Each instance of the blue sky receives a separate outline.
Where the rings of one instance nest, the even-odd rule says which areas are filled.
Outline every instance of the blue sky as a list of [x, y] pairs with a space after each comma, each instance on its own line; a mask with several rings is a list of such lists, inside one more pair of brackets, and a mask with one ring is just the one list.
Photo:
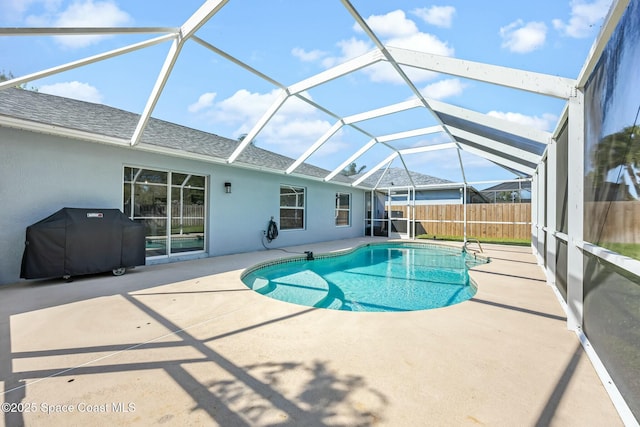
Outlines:
[[[534, 2], [498, 1], [480, 2], [476, 0], [444, 2], [352, 0], [353, 4], [384, 44], [464, 59], [576, 79], [613, 0], [542, 0]], [[197, 36], [287, 86], [375, 48], [339, 1], [232, 0], [197, 32]], [[191, 40], [186, 43], [152, 116], [232, 138], [248, 132], [276, 98], [277, 88]], [[180, 27], [203, 2], [190, 0], [171, 2], [76, 0], [0, 0], [1, 27], [133, 26]], [[43, 92], [98, 102], [137, 113], [141, 113], [171, 44], [167, 42], [148, 48], [28, 83]], [[564, 106], [564, 101], [463, 79], [406, 68], [418, 89], [427, 97], [552, 132]], [[158, 35], [121, 35], [105, 37], [69, 36], [62, 37], [0, 36], [0, 69], [20, 76], [148, 39]], [[308, 90], [305, 95], [341, 117], [408, 100], [414, 96], [387, 64], [379, 64]], [[256, 145], [295, 158], [331, 127], [336, 119], [295, 99], [287, 101], [266, 128], [256, 137]], [[307, 161], [331, 170], [368, 141], [370, 137], [344, 127]], [[407, 156], [405, 161], [410, 169], [455, 181], [462, 180], [457, 155], [451, 149]], [[416, 109], [357, 124], [376, 136], [435, 125], [437, 121], [424, 109]], [[468, 181], [514, 178], [512, 174], [475, 155], [462, 154]], [[371, 168], [392, 152], [380, 143], [356, 162]], [[392, 143], [395, 148], [402, 148], [448, 141], [442, 134], [426, 137], [414, 137]], [[392, 166], [402, 166], [397, 159]]]

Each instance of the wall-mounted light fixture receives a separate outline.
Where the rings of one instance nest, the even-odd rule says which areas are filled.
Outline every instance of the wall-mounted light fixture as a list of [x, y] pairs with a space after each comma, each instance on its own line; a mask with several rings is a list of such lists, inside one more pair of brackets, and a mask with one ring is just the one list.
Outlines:
[[230, 192], [231, 194], [231, 183], [229, 182], [225, 182], [224, 185], [225, 189], [225, 193], [229, 194]]

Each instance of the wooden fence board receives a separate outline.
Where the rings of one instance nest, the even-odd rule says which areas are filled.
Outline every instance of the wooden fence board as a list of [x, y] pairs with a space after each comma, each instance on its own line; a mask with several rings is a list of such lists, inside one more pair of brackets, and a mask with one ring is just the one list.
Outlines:
[[[467, 212], [467, 236], [477, 238], [529, 239], [531, 235], [531, 203], [504, 203], [502, 204], [470, 204], [466, 206]], [[430, 236], [464, 236], [464, 205], [416, 205], [415, 210], [415, 219], [426, 234]], [[408, 211], [407, 207], [393, 206], [393, 211], [402, 211], [406, 219]]]
[[640, 201], [609, 201], [605, 202], [589, 202], [585, 203], [585, 217], [593, 225], [585, 230], [585, 240], [594, 243], [600, 242], [613, 243], [640, 243]]

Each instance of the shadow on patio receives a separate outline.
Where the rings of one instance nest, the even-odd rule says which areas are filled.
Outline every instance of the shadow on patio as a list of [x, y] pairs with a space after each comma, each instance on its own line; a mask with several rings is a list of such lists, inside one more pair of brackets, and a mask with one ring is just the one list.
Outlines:
[[[583, 354], [574, 334], [566, 330], [563, 314], [536, 266], [497, 260], [473, 272], [479, 291], [470, 302], [434, 310], [397, 313], [356, 313], [303, 307], [270, 299], [247, 289], [239, 280], [241, 269], [283, 254], [268, 251], [139, 268], [117, 278], [106, 275], [82, 277], [71, 283], [44, 281], [18, 284], [0, 289], [0, 371], [4, 402], [43, 405], [30, 412], [4, 412], [4, 425], [95, 425], [140, 424], [252, 426], [257, 425], [340, 425], [344, 426], [448, 424], [529, 425], [560, 422], [568, 426], [594, 422], [620, 424], [616, 414], [590, 364], [576, 362]], [[311, 247], [317, 254], [355, 245], [361, 241], [340, 241]], [[513, 252], [513, 258], [531, 262], [531, 254]], [[50, 404], [55, 412], [72, 407], [75, 412], [44, 414]]]
[[[280, 323], [286, 323], [315, 310], [310, 308], [283, 315], [263, 315], [258, 322], [239, 321], [237, 328], [217, 333], [215, 324], [220, 316], [231, 316], [240, 308], [227, 305], [221, 314], [213, 307], [208, 316], [181, 316], [179, 312], [190, 307], [174, 308], [192, 297], [204, 304], [210, 299], [252, 291], [237, 286], [195, 290], [209, 274], [228, 274], [240, 266], [231, 256], [224, 263], [193, 261], [193, 269], [182, 263], [176, 274], [175, 264], [139, 268], [119, 278], [102, 275], [81, 277], [70, 283], [54, 280], [24, 283], [2, 289], [4, 303], [0, 312], [0, 376], [3, 380], [3, 401], [16, 404], [13, 411], [4, 411], [4, 424], [8, 426], [43, 422], [49, 425], [73, 423], [108, 424], [112, 422], [173, 423], [184, 421], [184, 403], [188, 402], [189, 419], [224, 425], [369, 425], [381, 420], [386, 397], [368, 386], [364, 378], [356, 375], [344, 375], [333, 369], [330, 360], [286, 361], [269, 360], [261, 363], [241, 364], [215, 349], [220, 340]], [[179, 396], [154, 396], [158, 390], [138, 390], [132, 393], [125, 384], [137, 382], [142, 376], [152, 384], [156, 376], [159, 390], [181, 388]], [[69, 323], [58, 310], [90, 301], [103, 301]], [[77, 321], [92, 324], [103, 322], [106, 328], [127, 329], [120, 340], [105, 331], [106, 340], [98, 338], [90, 325], [84, 331]], [[367, 409], [356, 401], [365, 394], [378, 410]], [[59, 340], [47, 341], [41, 334], [59, 334]], [[66, 407], [75, 412], [46, 414], [45, 410], [59, 411]], [[28, 324], [30, 320], [43, 323], [30, 332]], [[117, 385], [100, 384], [109, 375]], [[174, 399], [182, 402], [182, 409], [174, 410]], [[145, 400], [149, 397], [162, 400], [149, 405]], [[116, 338], [107, 344], [91, 344]], [[167, 383], [167, 377], [172, 379], [173, 385]]]

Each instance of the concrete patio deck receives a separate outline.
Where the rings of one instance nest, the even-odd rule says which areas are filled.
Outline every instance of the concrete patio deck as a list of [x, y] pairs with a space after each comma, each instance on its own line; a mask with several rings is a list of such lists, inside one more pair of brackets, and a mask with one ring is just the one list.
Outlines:
[[[137, 268], [118, 278], [107, 274], [77, 278], [72, 283], [56, 280], [24, 282], [0, 288], [0, 383], [4, 405], [0, 425], [121, 425], [322, 426], [451, 426], [468, 425], [515, 426], [551, 425], [566, 426], [616, 426], [622, 423], [574, 333], [567, 330], [565, 315], [528, 247], [483, 245], [492, 262], [471, 272], [479, 290], [472, 300], [453, 306], [434, 310], [393, 313], [355, 313], [303, 307], [273, 300], [247, 289], [239, 280], [242, 271], [255, 263], [289, 254], [273, 250]], [[311, 250], [318, 253], [347, 248], [378, 239], [364, 238], [293, 247], [291, 251]]]

